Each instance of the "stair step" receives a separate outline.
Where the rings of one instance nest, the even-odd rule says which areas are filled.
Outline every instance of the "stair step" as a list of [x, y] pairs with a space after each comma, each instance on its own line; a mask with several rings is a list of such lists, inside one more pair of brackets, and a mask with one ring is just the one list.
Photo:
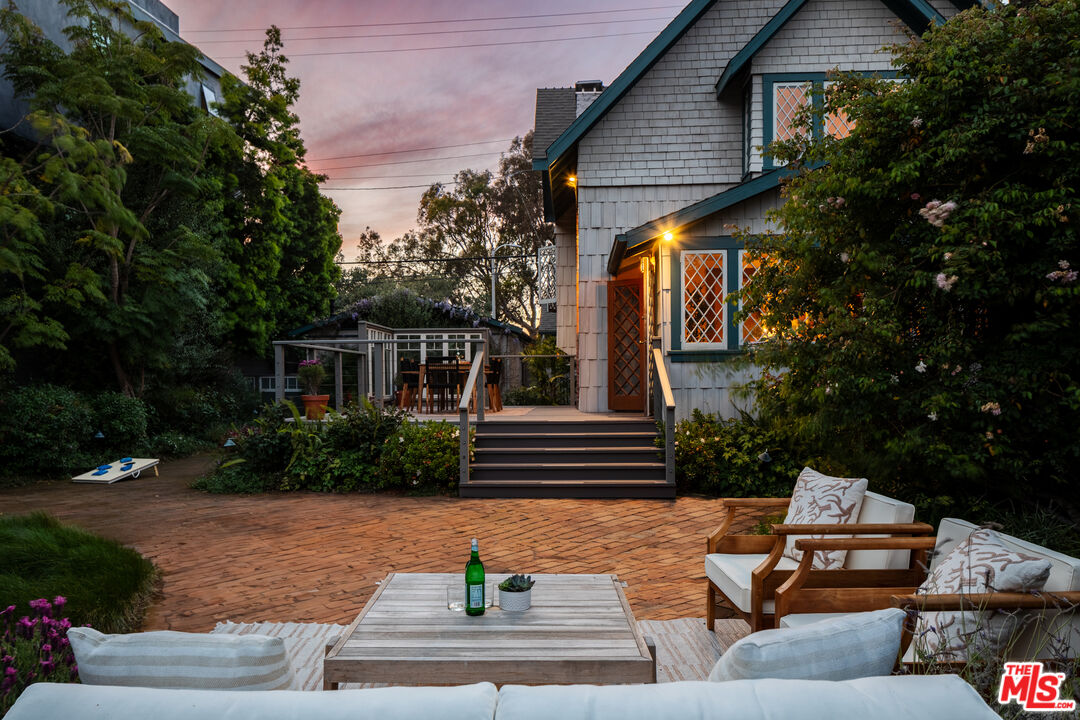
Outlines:
[[497, 434], [559, 435], [579, 435], [601, 433], [646, 432], [656, 435], [656, 424], [651, 420], [598, 420], [576, 421], [491, 421], [477, 422], [475, 426], [478, 435]]
[[662, 451], [654, 447], [622, 447], [591, 446], [583, 447], [475, 447], [475, 461], [477, 465], [498, 464], [514, 464], [520, 466], [533, 466], [554, 463], [596, 463], [662, 462], [659, 455]]
[[484, 480], [550, 480], [584, 478], [590, 480], [663, 480], [665, 467], [662, 462], [616, 463], [598, 463], [572, 462], [570, 463], [545, 463], [524, 465], [515, 463], [497, 463], [471, 464], [470, 469], [470, 478], [477, 481]]
[[671, 499], [675, 497], [675, 487], [661, 480], [615, 481], [604, 481], [589, 479], [564, 479], [545, 481], [483, 481], [471, 480], [468, 484], [459, 486], [460, 497], [547, 498], [636, 498]]
[[579, 435], [570, 435], [563, 433], [538, 433], [532, 434], [510, 433], [488, 433], [478, 432], [475, 439], [475, 447], [480, 448], [546, 448], [569, 447], [589, 447], [593, 446], [638, 448], [655, 447], [654, 442], [657, 436], [656, 430], [645, 432], [584, 432]]

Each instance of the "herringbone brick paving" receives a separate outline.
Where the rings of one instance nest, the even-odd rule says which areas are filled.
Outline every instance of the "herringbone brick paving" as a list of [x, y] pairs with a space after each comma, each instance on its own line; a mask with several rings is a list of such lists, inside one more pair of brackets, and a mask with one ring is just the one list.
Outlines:
[[135, 548], [158, 565], [164, 576], [161, 595], [150, 609], [143, 628], [206, 632], [225, 619], [237, 622], [279, 621], [349, 623], [387, 572], [454, 572], [464, 569], [470, 538], [479, 538], [481, 555], [488, 572], [565, 573], [616, 573], [627, 585], [625, 592], [637, 618], [658, 620], [704, 616], [705, 582], [703, 571], [704, 539], [722, 520], [722, 505], [714, 498], [682, 497], [672, 500], [471, 499], [382, 495], [296, 493], [249, 496], [209, 495], [189, 488], [191, 482], [211, 466], [212, 458], [198, 457], [161, 464], [161, 475], [104, 486], [49, 482], [0, 491], [0, 513], [26, 513], [37, 509]]

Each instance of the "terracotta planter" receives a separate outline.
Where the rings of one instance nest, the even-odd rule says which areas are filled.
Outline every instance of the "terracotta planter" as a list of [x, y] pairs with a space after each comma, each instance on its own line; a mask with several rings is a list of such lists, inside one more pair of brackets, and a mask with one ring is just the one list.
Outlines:
[[303, 403], [305, 411], [305, 418], [309, 420], [319, 420], [323, 419], [329, 403], [330, 396], [328, 395], [302, 395], [301, 399]]

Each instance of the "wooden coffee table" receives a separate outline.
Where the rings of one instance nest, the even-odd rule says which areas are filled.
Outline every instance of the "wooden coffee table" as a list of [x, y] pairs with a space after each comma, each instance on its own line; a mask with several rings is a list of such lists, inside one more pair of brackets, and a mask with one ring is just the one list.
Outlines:
[[[639, 629], [615, 575], [533, 575], [532, 608], [518, 614], [491, 607], [482, 616], [473, 617], [446, 609], [446, 586], [464, 584], [463, 574], [420, 574], [390, 573], [354, 621], [328, 651], [324, 660], [324, 689], [336, 689], [340, 683], [465, 684], [485, 681], [497, 684], [655, 683], [655, 657]], [[496, 586], [507, 575], [487, 575]]]

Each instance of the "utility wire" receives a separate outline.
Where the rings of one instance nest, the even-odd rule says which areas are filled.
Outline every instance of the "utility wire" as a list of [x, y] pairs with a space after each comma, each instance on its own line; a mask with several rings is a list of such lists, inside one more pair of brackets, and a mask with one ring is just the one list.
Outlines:
[[[355, 35], [334, 35], [303, 37], [291, 37], [283, 38], [284, 42], [323, 40], [359, 39], [374, 39], [408, 37], [431, 36], [454, 34], [519, 31], [524, 30], [536, 30], [597, 25], [607, 25], [631, 23], [670, 21], [668, 17], [621, 19], [607, 19], [581, 22], [540, 25], [526, 25], [492, 28], [477, 28], [465, 29]], [[198, 45], [261, 42], [261, 37], [244, 38], [209, 40], [199, 40]]]
[[424, 151], [458, 148], [486, 144], [511, 142], [515, 138], [509, 138], [448, 145], [386, 151], [381, 152], [312, 159], [307, 160], [310, 162], [314, 162], [369, 157]]
[[329, 187], [323, 186], [321, 190], [332, 191], [337, 190], [354, 191], [396, 190], [422, 188], [429, 188], [432, 184], [451, 185], [456, 185], [456, 182], [440, 182], [436, 183], [432, 183], [416, 185], [385, 186], [373, 187]]
[[[545, 43], [575, 41], [589, 39], [624, 37], [655, 34], [652, 30], [636, 32], [603, 34], [583, 36], [487, 43], [435, 46], [411, 48], [379, 49], [302, 53], [288, 53], [289, 59], [304, 57], [379, 54], [420, 51], [455, 49], [470, 49]], [[248, 56], [222, 56], [215, 59], [222, 60], [244, 60]]]
[[[656, 6], [557, 13], [547, 13], [531, 15], [505, 16], [454, 19], [354, 24], [310, 26], [278, 26], [282, 30], [331, 29], [400, 26], [474, 22], [504, 20], [513, 20], [621, 13], [650, 10], [663, 10], [683, 7], [681, 5]], [[185, 33], [257, 32], [262, 32], [267, 28], [215, 28], [209, 29], [184, 30]]]
[[337, 264], [348, 265], [396, 264], [404, 264], [424, 262], [453, 262], [498, 259], [496, 260], [517, 259], [535, 259], [535, 255], [526, 255], [471, 256], [459, 257], [431, 257], [402, 260], [369, 260], [342, 262]]
[[481, 157], [489, 157], [497, 153], [501, 154], [502, 151], [490, 151], [490, 152], [431, 158], [424, 158], [412, 160], [391, 161], [386, 162], [355, 165], [337, 166], [326, 168], [320, 168], [317, 172], [324, 172], [328, 170], [339, 170], [354, 169], [426, 162], [433, 162], [446, 160]]

